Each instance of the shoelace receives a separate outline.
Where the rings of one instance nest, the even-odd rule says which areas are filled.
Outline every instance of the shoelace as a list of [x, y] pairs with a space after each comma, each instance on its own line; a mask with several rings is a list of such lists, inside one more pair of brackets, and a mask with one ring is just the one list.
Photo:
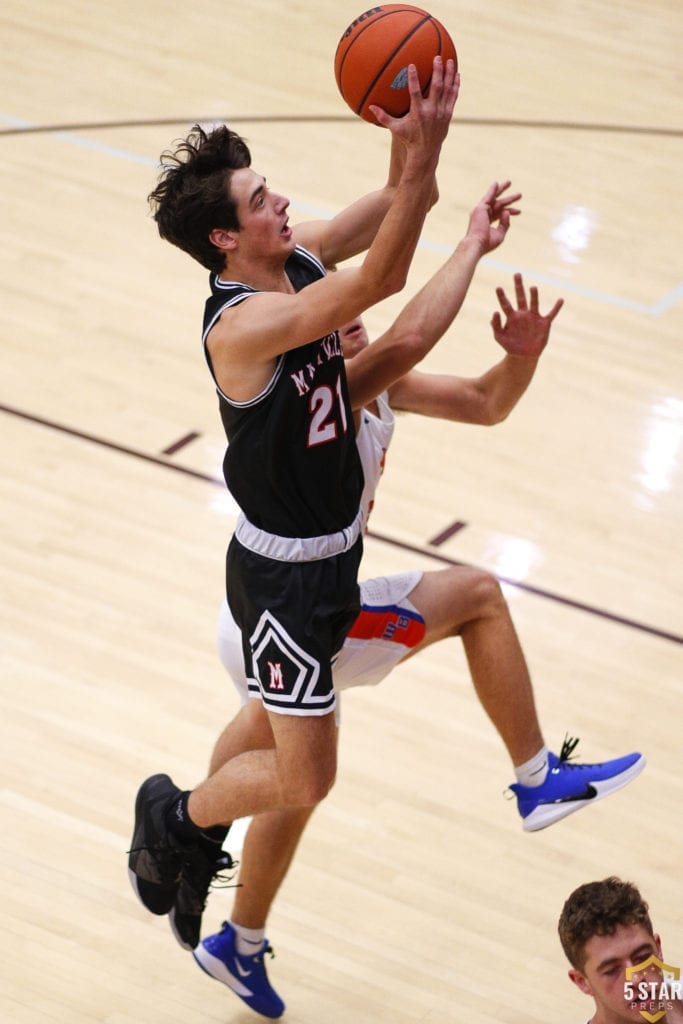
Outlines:
[[571, 764], [571, 757], [579, 742], [579, 738], [573, 738], [566, 735], [560, 751], [559, 760], [559, 764], [564, 764], [571, 768], [580, 767], [585, 767]]
[[[235, 869], [238, 865], [227, 852], [222, 853], [219, 857], [212, 861], [202, 851], [196, 850], [184, 857], [182, 868], [182, 881], [196, 898], [197, 908], [203, 912], [207, 901], [210, 888], [219, 888], [238, 887], [231, 884], [236, 872], [229, 875], [225, 872]], [[198, 855], [201, 856], [201, 863], [197, 863]]]
[[560, 754], [558, 765], [564, 765], [568, 768], [594, 768], [596, 765], [590, 764], [571, 765], [571, 756], [579, 744], [579, 737], [574, 738], [565, 735]]
[[[168, 881], [177, 881], [180, 877], [182, 869], [181, 852], [170, 849], [166, 846], [162, 844], [157, 846], [141, 845], [136, 847], [132, 847], [126, 852], [128, 854], [145, 851], [152, 855], [157, 865], [164, 868], [162, 873], [168, 876]], [[173, 875], [170, 874], [172, 869]]]
[[274, 950], [270, 944], [268, 944], [261, 953], [254, 958], [258, 960], [258, 962], [263, 963], [264, 958], [266, 954], [270, 954], [269, 955], [272, 960], [275, 956]]

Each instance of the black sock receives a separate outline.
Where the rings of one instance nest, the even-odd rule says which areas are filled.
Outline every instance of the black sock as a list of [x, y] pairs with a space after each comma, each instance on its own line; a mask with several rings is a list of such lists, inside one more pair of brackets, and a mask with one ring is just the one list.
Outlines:
[[215, 852], [217, 847], [220, 848], [228, 833], [228, 827], [220, 825], [211, 826], [203, 830], [193, 822], [188, 811], [188, 801], [191, 791], [185, 791], [177, 799], [172, 802], [166, 812], [165, 820], [168, 828], [178, 839], [185, 843], [198, 843], [206, 847], [208, 851]]
[[225, 840], [229, 830], [229, 826], [217, 825], [206, 828], [200, 832], [202, 837], [210, 842], [214, 846], [216, 845], [221, 846]]
[[165, 817], [166, 825], [175, 837], [186, 843], [196, 843], [202, 831], [191, 820], [187, 807], [190, 791], [184, 791], [178, 798], [173, 800], [166, 811]]

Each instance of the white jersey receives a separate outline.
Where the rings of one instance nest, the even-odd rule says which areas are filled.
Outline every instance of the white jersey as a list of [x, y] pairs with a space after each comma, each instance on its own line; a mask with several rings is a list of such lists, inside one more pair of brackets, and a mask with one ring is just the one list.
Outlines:
[[395, 425], [395, 417], [388, 401], [388, 395], [385, 391], [376, 401], [378, 416], [366, 409], [362, 409], [360, 423], [356, 436], [356, 442], [363, 470], [365, 482], [361, 498], [362, 530], [366, 532], [369, 515], [374, 504], [375, 495], [385, 464], [385, 457], [393, 436]]

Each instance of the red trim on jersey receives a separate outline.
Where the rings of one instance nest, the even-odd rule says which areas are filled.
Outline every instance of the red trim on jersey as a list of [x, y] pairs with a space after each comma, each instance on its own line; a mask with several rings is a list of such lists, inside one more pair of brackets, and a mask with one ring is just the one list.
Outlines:
[[426, 630], [425, 623], [421, 616], [393, 605], [381, 607], [364, 606], [347, 634], [349, 638], [366, 640], [381, 639], [402, 644], [409, 648], [415, 647], [423, 640]]

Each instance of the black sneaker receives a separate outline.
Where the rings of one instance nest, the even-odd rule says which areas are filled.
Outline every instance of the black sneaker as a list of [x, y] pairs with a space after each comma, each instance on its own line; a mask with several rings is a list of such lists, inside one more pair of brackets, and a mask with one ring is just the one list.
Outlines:
[[228, 886], [234, 876], [222, 874], [236, 866], [229, 853], [222, 850], [221, 843], [217, 841], [215, 850], [204, 843], [195, 847], [184, 855], [181, 876], [174, 902], [169, 915], [170, 926], [177, 941], [184, 949], [193, 950], [199, 944], [202, 918], [211, 885], [217, 878], [223, 886]]
[[165, 814], [169, 804], [180, 796], [182, 791], [175, 786], [166, 774], [158, 774], [148, 778], [140, 787], [135, 802], [135, 823], [128, 863], [129, 876], [133, 889], [144, 906], [153, 913], [159, 915], [167, 914], [173, 906], [179, 886], [183, 862], [188, 850], [168, 831], [165, 821]]

